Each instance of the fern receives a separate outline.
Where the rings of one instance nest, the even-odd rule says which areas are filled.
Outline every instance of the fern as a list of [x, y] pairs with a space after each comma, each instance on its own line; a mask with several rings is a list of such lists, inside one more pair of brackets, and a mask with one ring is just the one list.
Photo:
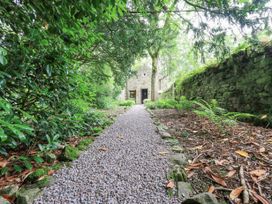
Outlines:
[[244, 119], [248, 119], [256, 116], [253, 115], [248, 113], [232, 112], [228, 112], [226, 109], [219, 107], [217, 102], [214, 98], [209, 104], [207, 101], [201, 99], [200, 101], [194, 101], [194, 102], [198, 107], [199, 108], [192, 111], [198, 115], [198, 116], [207, 118], [218, 126], [220, 130], [224, 130], [225, 126], [231, 126], [236, 125], [238, 120]]

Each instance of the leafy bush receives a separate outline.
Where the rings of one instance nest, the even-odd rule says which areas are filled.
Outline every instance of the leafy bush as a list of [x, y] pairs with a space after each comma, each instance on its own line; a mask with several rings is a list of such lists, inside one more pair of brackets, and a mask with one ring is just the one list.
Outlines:
[[33, 130], [30, 126], [25, 123], [31, 118], [33, 118], [23, 112], [22, 111], [21, 119], [18, 114], [19, 109], [16, 114], [14, 108], [12, 108], [11, 104], [4, 100], [5, 99], [0, 98], [0, 149], [0, 153], [6, 155], [7, 155], [7, 150], [16, 148], [19, 144], [29, 144], [28, 137], [32, 135], [33, 131]]
[[124, 106], [129, 107], [135, 105], [135, 101], [133, 100], [123, 100], [125, 101], [120, 101], [119, 104], [119, 106]]
[[77, 146], [78, 149], [80, 150], [84, 150], [94, 141], [91, 139], [85, 139], [81, 140]]
[[150, 100], [151, 99], [145, 99], [144, 102], [144, 104], [147, 108], [152, 109], [156, 109], [156, 103], [155, 102]]
[[84, 124], [83, 129], [83, 133], [86, 135], [91, 134], [95, 134], [101, 132], [102, 129], [111, 124], [111, 120], [110, 120], [101, 112], [93, 110], [91, 110], [89, 111], [83, 115]]
[[145, 106], [150, 109], [174, 109], [176, 107], [177, 103], [177, 101], [172, 99], [161, 99], [157, 101], [145, 100], [144, 102]]
[[157, 101], [156, 102], [156, 107], [160, 109], [174, 109], [176, 107], [177, 103], [177, 101], [173, 99], [161, 99]]
[[176, 105], [176, 109], [181, 110], [192, 110], [194, 104], [193, 101], [187, 99], [186, 96], [181, 96], [180, 99]]

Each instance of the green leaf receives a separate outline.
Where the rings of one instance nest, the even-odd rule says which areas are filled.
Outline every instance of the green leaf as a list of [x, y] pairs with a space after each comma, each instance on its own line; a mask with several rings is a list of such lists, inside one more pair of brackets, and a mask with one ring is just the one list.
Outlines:
[[19, 173], [23, 171], [23, 168], [21, 166], [14, 164], [13, 167], [16, 173], [17, 171]]
[[51, 77], [51, 73], [52, 74], [50, 65], [46, 65], [46, 71], [48, 76]]
[[25, 167], [29, 170], [31, 170], [33, 167], [30, 161], [28, 160], [24, 160], [22, 161]]
[[48, 46], [49, 44], [48, 40], [44, 39], [40, 41], [40, 44], [44, 46]]
[[43, 163], [44, 162], [43, 158], [42, 158], [39, 156], [34, 156], [33, 159], [36, 163]]
[[8, 168], [6, 167], [4, 167], [0, 169], [0, 176], [1, 176], [5, 175], [8, 171]]
[[2, 65], [6, 65], [7, 64], [7, 60], [5, 56], [0, 55], [0, 62]]
[[8, 156], [8, 154], [5, 148], [1, 147], [0, 148], [0, 154], [5, 155], [3, 156]]
[[19, 128], [19, 129], [29, 131], [33, 131], [33, 128], [30, 127], [26, 125], [20, 124], [15, 124], [12, 126]]
[[7, 136], [2, 128], [0, 128], [0, 138], [1, 142], [3, 142], [7, 140]]
[[3, 48], [0, 48], [0, 62], [2, 65], [6, 65], [7, 64], [7, 60], [5, 56], [7, 55], [7, 51]]

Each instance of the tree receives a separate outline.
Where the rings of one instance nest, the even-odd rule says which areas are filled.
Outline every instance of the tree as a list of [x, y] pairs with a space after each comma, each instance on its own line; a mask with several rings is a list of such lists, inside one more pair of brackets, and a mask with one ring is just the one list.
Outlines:
[[[134, 7], [132, 7], [129, 13], [138, 19], [138, 23], [141, 24], [141, 30], [136, 32], [141, 32], [144, 37], [145, 35], [144, 42], [145, 46], [146, 44], [146, 49], [151, 59], [152, 66], [151, 83], [151, 100], [155, 101], [155, 96], [156, 78], [158, 70], [158, 65], [159, 57], [161, 50], [165, 47], [170, 43], [172, 39], [176, 37], [178, 33], [178, 30], [176, 24], [172, 18], [172, 11], [175, 7], [178, 1], [174, 0], [175, 1], [170, 1], [167, 5], [160, 1], [160, 6], [154, 4], [154, 1], [146, 1], [141, 3], [146, 8], [146, 12], [143, 12], [142, 15], [137, 15], [140, 14], [136, 11], [133, 11]], [[169, 3], [169, 9], [166, 7]], [[167, 10], [167, 12], [164, 11]]]
[[[182, 28], [187, 27], [183, 32], [194, 36], [195, 37], [190, 39], [194, 42], [194, 48], [201, 54], [202, 60], [204, 63], [206, 54], [210, 57], [213, 53], [216, 57], [221, 58], [228, 54], [229, 50], [228, 46], [225, 42], [227, 37], [232, 29], [233, 34], [237, 27], [251, 29], [253, 38], [257, 31], [268, 26], [269, 12], [271, 9], [265, 6], [268, 0], [256, 1], [222, 1], [224, 0], [216, 1], [202, 0], [193, 2], [189, 0], [181, 1], [174, 1], [162, 2], [160, 7], [154, 6], [152, 1], [140, 2], [145, 6], [146, 10], [143, 11], [137, 7], [132, 7], [128, 12], [138, 18], [145, 30], [147, 49], [152, 61], [151, 94], [151, 99], [155, 100], [155, 80], [158, 68], [158, 63], [161, 50], [169, 44], [173, 38], [177, 37], [177, 28], [180, 26], [175, 22], [177, 18], [181, 19]], [[227, 22], [227, 25], [232, 25], [235, 29], [224, 26], [223, 22]], [[252, 18], [252, 16], [257, 14], [258, 18]]]

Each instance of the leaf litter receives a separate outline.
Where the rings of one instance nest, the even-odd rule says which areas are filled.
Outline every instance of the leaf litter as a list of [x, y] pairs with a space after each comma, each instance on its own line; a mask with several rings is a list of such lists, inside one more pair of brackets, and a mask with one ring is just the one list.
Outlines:
[[[157, 109], [152, 111], [159, 122], [168, 127], [169, 133], [177, 138], [185, 149], [186, 153], [189, 158], [189, 163], [186, 169], [189, 181], [193, 186], [196, 193], [209, 192], [215, 194], [218, 198], [223, 199], [230, 203], [242, 203], [244, 188], [241, 183], [239, 172], [240, 167], [243, 166], [243, 174], [249, 196], [249, 203], [261, 203], [265, 204], [272, 203], [272, 190], [271, 186], [272, 180], [272, 129], [255, 126], [251, 124], [239, 122], [236, 126], [226, 127], [224, 132], [220, 131], [217, 126], [205, 118], [202, 118], [191, 112], [180, 111], [169, 109]], [[189, 136], [185, 137], [184, 131]]]

